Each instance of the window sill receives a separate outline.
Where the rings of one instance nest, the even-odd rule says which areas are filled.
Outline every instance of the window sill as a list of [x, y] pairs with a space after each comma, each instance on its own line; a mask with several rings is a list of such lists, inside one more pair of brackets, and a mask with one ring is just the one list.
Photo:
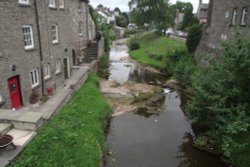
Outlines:
[[36, 49], [34, 47], [30, 47], [28, 48], [24, 48], [26, 52], [27, 51], [32, 51]]
[[65, 7], [59, 7], [60, 10], [65, 10]]
[[38, 84], [36, 85], [31, 86], [32, 90], [37, 88], [41, 85]]
[[19, 3], [19, 6], [24, 7], [30, 7], [31, 5], [32, 4]]
[[48, 81], [53, 78], [50, 76], [47, 77], [46, 78], [45, 76], [44, 81]]
[[245, 24], [240, 24], [241, 27], [246, 27], [247, 26], [246, 22]]
[[63, 73], [61, 72], [63, 71], [58, 71], [60, 72], [56, 72], [55, 75], [57, 76]]
[[57, 10], [56, 6], [49, 6], [49, 8], [53, 10]]
[[59, 41], [53, 41], [55, 42], [52, 41], [53, 46], [54, 45], [58, 45], [59, 43]]

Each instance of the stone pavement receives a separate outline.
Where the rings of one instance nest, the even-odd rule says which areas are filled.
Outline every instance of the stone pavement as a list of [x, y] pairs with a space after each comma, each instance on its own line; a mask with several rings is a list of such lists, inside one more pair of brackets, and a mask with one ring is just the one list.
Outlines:
[[13, 126], [15, 128], [7, 133], [14, 137], [13, 141], [17, 148], [18, 149], [14, 149], [11, 145], [6, 148], [0, 150], [0, 167], [4, 167], [20, 153], [23, 149], [36, 135], [36, 131], [54, 115], [63, 105], [69, 101], [71, 97], [85, 82], [91, 69], [95, 68], [97, 61], [93, 61], [93, 62], [89, 64], [85, 64], [81, 66], [73, 67], [74, 71], [70, 79], [67, 80], [62, 87], [57, 89], [55, 93], [44, 103], [40, 105], [32, 105], [23, 107], [19, 110], [15, 111], [11, 110], [1, 110], [0, 115], [0, 129], [0, 133], [9, 130], [9, 128]]

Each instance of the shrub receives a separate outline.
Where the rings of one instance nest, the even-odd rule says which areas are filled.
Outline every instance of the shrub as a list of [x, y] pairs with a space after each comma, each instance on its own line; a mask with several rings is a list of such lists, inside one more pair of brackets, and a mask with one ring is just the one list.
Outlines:
[[234, 42], [230, 43], [224, 44], [222, 53], [219, 61], [211, 61], [207, 70], [197, 76], [194, 76], [193, 89], [193, 95], [187, 106], [187, 112], [189, 117], [192, 122], [206, 129], [205, 135], [207, 136], [208, 142], [213, 144], [219, 148], [223, 153], [223, 155], [233, 160], [236, 166], [243, 167], [249, 166], [249, 149], [250, 141], [249, 143], [250, 134], [249, 130], [250, 126], [250, 116], [249, 112], [250, 106], [250, 82], [249, 78], [250, 74], [250, 41], [240, 36]]
[[109, 59], [108, 55], [105, 54], [101, 56], [99, 61], [98, 72], [98, 76], [104, 78], [105, 78], [106, 74], [108, 74], [109, 68], [108, 70], [109, 66]]
[[131, 51], [136, 50], [140, 48], [139, 42], [135, 39], [131, 39], [129, 45], [129, 47]]
[[189, 31], [186, 43], [187, 48], [189, 52], [189, 53], [193, 53], [195, 52], [198, 45], [202, 36], [203, 26], [198, 24], [193, 26], [192, 26]]
[[109, 45], [110, 47], [110, 37], [111, 39], [110, 35], [109, 28], [107, 25], [103, 25], [102, 28], [103, 35], [104, 41], [104, 48], [105, 52], [108, 52], [110, 48]]

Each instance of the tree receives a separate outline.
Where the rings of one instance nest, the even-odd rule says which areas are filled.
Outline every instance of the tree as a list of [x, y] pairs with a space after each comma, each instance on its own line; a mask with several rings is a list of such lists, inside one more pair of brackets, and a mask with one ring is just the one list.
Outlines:
[[129, 19], [127, 14], [125, 12], [121, 13], [118, 17], [117, 15], [115, 19], [116, 19], [116, 25], [122, 27], [127, 27], [128, 23], [129, 23]]
[[186, 43], [187, 49], [188, 49], [189, 53], [193, 53], [195, 52], [198, 45], [202, 36], [203, 26], [199, 24], [195, 24], [197, 25], [192, 26], [189, 31]]
[[174, 19], [172, 14], [170, 14], [170, 8], [169, 1], [167, 0], [131, 0], [130, 2], [129, 0], [129, 5], [131, 13], [131, 17], [132, 21], [142, 28], [146, 25], [149, 27], [158, 29], [157, 30], [157, 32], [162, 32], [162, 30], [165, 30], [170, 26]]
[[198, 23], [197, 19], [196, 19], [194, 14], [193, 13], [193, 7], [191, 3], [187, 2], [182, 2], [178, 1], [174, 6], [173, 4], [173, 7], [175, 11], [176, 14], [178, 10], [179, 13], [184, 13], [184, 16], [182, 24], [180, 25], [180, 29], [183, 30], [189, 31], [188, 30], [188, 28], [192, 27], [194, 24]]
[[114, 10], [114, 12], [118, 12], [120, 16], [121, 12], [121, 11], [117, 6]]
[[97, 7], [97, 9], [102, 9], [104, 6], [101, 4], [100, 3]]
[[[210, 66], [197, 76], [196, 74], [193, 84], [193, 96], [189, 102], [187, 108], [188, 115], [191, 121], [201, 127], [205, 130], [201, 136], [206, 137], [208, 143], [216, 146], [222, 151], [224, 155], [230, 158], [234, 155], [244, 155], [249, 144], [249, 140], [242, 139], [243, 136], [250, 135], [249, 131], [250, 125], [250, 78], [249, 80], [250, 72], [250, 41], [240, 36], [237, 36], [235, 41], [231, 43], [223, 43], [223, 50], [219, 60], [210, 60]], [[244, 164], [242, 161], [248, 161], [249, 166], [249, 159], [246, 154], [245, 159], [241, 159], [239, 163]]]

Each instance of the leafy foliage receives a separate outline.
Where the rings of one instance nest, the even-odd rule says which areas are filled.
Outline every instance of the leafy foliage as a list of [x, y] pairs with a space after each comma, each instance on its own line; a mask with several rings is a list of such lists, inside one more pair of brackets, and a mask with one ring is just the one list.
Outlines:
[[174, 52], [170, 54], [165, 58], [166, 66], [166, 71], [168, 71], [168, 73], [173, 75], [175, 78], [176, 79], [180, 81], [184, 87], [191, 86], [192, 79], [192, 75], [196, 69], [194, 57], [193, 55], [188, 53], [186, 49], [180, 49], [182, 50], [177, 50]]
[[104, 40], [104, 51], [107, 52], [109, 51], [110, 47], [111, 37], [110, 32], [109, 25], [105, 24], [103, 24], [101, 28], [103, 34]]
[[189, 52], [189, 53], [193, 53], [195, 52], [198, 45], [202, 36], [203, 26], [199, 24], [197, 24], [191, 27], [189, 32], [188, 35], [186, 43], [187, 48]]
[[99, 62], [98, 69], [97, 73], [99, 77], [105, 78], [108, 73], [109, 69], [108, 70], [109, 66], [109, 59], [108, 55], [105, 54], [105, 53], [100, 57]]
[[222, 48], [224, 48], [219, 61], [210, 61], [210, 67], [202, 72], [196, 74], [194, 78], [193, 87], [193, 96], [187, 107], [187, 110], [190, 120], [207, 130], [203, 133], [208, 137], [208, 141], [219, 148], [223, 152], [224, 156], [231, 158], [236, 164], [238, 161], [238, 155], [241, 155], [241, 163], [236, 165], [243, 167], [250, 166], [246, 163], [249, 158], [249, 154], [242, 157], [242, 154], [245, 154], [246, 146], [249, 145], [249, 141], [239, 140], [243, 135], [249, 135], [250, 117], [250, 93], [250, 41], [245, 39], [238, 35], [233, 43], [224, 43]]
[[170, 7], [168, 0], [130, 0], [129, 3], [130, 8], [131, 12], [132, 21], [137, 24], [141, 28], [146, 26], [147, 28], [151, 27], [152, 28], [156, 28], [157, 32], [161, 34], [162, 31], [165, 30], [173, 24], [174, 20], [174, 16]]
[[123, 27], [127, 27], [127, 26], [129, 22], [129, 18], [127, 14], [125, 13], [121, 13], [120, 15], [115, 17], [117, 27], [118, 26]]
[[139, 43], [137, 39], [131, 39], [129, 43], [129, 47], [131, 51], [139, 49], [140, 47]]

